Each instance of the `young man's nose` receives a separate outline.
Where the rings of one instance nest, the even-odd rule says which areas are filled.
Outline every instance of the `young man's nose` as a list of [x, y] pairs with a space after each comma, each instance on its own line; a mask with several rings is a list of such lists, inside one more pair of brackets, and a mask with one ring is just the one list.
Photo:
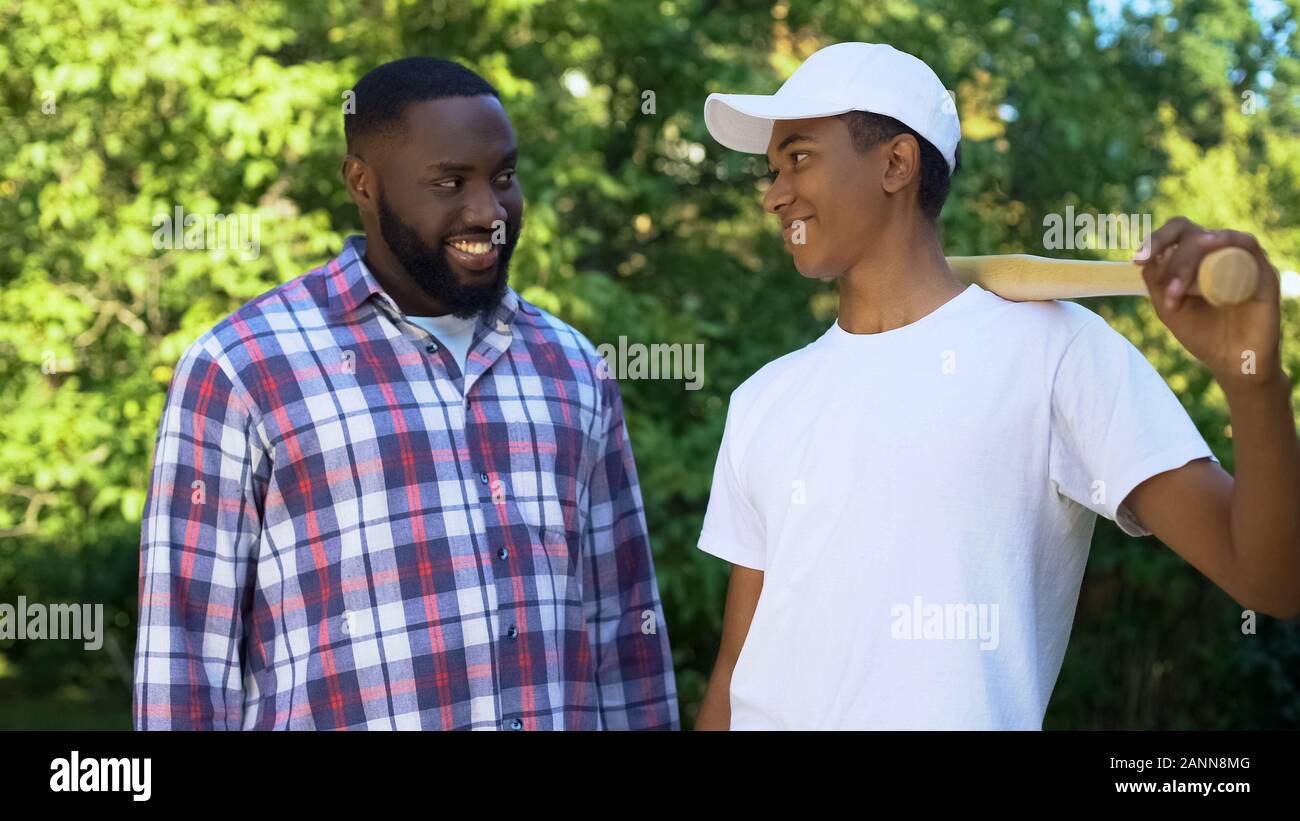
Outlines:
[[763, 206], [768, 213], [779, 214], [781, 209], [787, 206], [792, 202], [794, 197], [789, 185], [782, 182], [779, 174], [765, 193], [763, 199]]

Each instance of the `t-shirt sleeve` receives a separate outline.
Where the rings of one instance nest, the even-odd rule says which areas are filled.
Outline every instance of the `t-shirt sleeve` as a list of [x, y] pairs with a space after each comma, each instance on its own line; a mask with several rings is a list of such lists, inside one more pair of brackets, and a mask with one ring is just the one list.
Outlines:
[[722, 442], [715, 466], [711, 490], [698, 546], [702, 550], [732, 563], [759, 570], [765, 569], [765, 529], [762, 520], [745, 491], [737, 466], [740, 447], [737, 441], [738, 414], [736, 399], [734, 393], [729, 408]]
[[1130, 536], [1151, 535], [1124, 502], [1131, 491], [1147, 478], [1174, 469], [1198, 458], [1216, 459], [1177, 398], [1142, 354], [1099, 316], [1091, 316], [1069, 344], [1059, 364], [1053, 385], [1049, 475], [1059, 493], [1114, 521]]

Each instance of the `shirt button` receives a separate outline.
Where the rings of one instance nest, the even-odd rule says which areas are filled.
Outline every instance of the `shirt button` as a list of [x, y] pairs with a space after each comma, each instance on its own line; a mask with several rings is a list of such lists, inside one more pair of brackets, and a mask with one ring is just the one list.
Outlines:
[[485, 485], [488, 484], [488, 475], [485, 473], [480, 473], [479, 476], [480, 482]]
[[508, 549], [503, 547], [504, 548], [500, 548], [497, 554], [499, 559], [503, 560], [507, 559], [509, 554]]
[[426, 351], [429, 353], [434, 353], [437, 351], [437, 347], [436, 343], [429, 343], [426, 347]]
[[510, 721], [509, 726], [511, 730], [522, 730], [523, 724], [520, 719], [517, 718]]
[[516, 639], [518, 635], [518, 631], [516, 626], [512, 625], [508, 628], [507, 634], [510, 639]]

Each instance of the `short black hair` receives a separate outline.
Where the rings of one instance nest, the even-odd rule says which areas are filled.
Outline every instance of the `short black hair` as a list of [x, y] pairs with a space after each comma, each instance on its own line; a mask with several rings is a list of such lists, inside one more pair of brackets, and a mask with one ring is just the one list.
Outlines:
[[[931, 222], [936, 222], [950, 190], [950, 176], [947, 161], [934, 145], [911, 128], [895, 118], [866, 111], [851, 111], [839, 116], [846, 122], [854, 147], [861, 154], [900, 134], [910, 134], [917, 140], [920, 150], [920, 183], [918, 199], [920, 208]], [[960, 140], [956, 146], [953, 176], [961, 169]]]
[[378, 66], [363, 76], [352, 89], [353, 112], [344, 109], [344, 127], [348, 151], [352, 152], [357, 139], [374, 134], [395, 136], [401, 133], [407, 108], [412, 104], [451, 97], [489, 95], [500, 98], [496, 89], [475, 72], [453, 61], [431, 57], [411, 57], [397, 60]]

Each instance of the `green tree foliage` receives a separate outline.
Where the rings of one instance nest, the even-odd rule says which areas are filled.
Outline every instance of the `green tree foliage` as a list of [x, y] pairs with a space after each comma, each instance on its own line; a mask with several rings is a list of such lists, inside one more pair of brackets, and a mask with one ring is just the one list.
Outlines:
[[[344, 93], [368, 68], [404, 55], [431, 54], [464, 61], [497, 85], [517, 130], [528, 219], [511, 278], [526, 296], [581, 328], [593, 340], [705, 343], [705, 381], [697, 392], [671, 381], [623, 382], [687, 723], [693, 718], [717, 646], [728, 566], [695, 549], [730, 391], [765, 362], [812, 341], [835, 315], [835, 289], [799, 278], [784, 253], [774, 219], [761, 213], [762, 159], [729, 152], [708, 139], [700, 112], [710, 90], [768, 93], [809, 53], [835, 40], [885, 41], [925, 58], [952, 89], [964, 124], [963, 166], [941, 223], [948, 253], [1043, 252], [1043, 216], [1057, 212], [1152, 213], [1157, 224], [1176, 214], [1256, 232], [1283, 271], [1300, 261], [1300, 77], [1294, 4], [1266, 20], [1233, 0], [1179, 0], [1112, 18], [1068, 0], [818, 3], [461, 1], [169, 3], [87, 0], [76, 3], [0, 2], [0, 227], [0, 600], [104, 602], [111, 630], [102, 653], [85, 653], [73, 642], [0, 642], [0, 726], [127, 725], [139, 530], [157, 421], [174, 364], [189, 341], [245, 300], [326, 260], [360, 224], [339, 180]], [[1049, 727], [1300, 727], [1300, 629], [1261, 617], [1256, 635], [1242, 635], [1240, 608], [1167, 549], [1100, 522], [1068, 657], [1046, 721]], [[1168, 334], [1143, 299], [1092, 303], [1146, 353], [1174, 388], [1225, 465], [1231, 468], [1231, 440], [1223, 394]], [[258, 215], [260, 255], [154, 249], [155, 218], [181, 206], [186, 212]], [[1287, 371], [1300, 375], [1300, 305], [1285, 303]]]

